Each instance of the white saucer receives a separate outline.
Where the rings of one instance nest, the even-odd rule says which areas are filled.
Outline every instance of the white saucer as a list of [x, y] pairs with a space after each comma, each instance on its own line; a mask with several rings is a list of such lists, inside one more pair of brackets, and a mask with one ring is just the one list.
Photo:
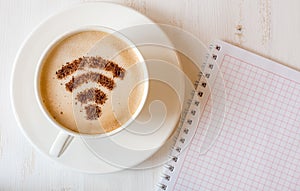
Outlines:
[[[124, 29], [128, 32], [128, 39], [139, 45], [144, 44], [156, 44], [165, 45], [171, 47], [172, 45], [169, 40], [161, 30], [151, 20], [132, 9], [116, 4], [98, 2], [80, 4], [53, 16], [44, 22], [30, 35], [21, 48], [15, 61], [11, 92], [14, 111], [15, 115], [20, 126], [26, 136], [35, 147], [39, 151], [60, 164], [78, 171], [90, 173], [105, 173], [117, 171], [137, 165], [151, 156], [161, 147], [172, 133], [178, 121], [181, 111], [181, 105], [184, 95], [184, 80], [177, 71], [180, 70], [176, 55], [173, 51], [155, 46], [141, 46], [139, 49], [146, 60], [152, 59], [147, 64], [149, 71], [150, 78], [154, 79], [150, 84], [149, 95], [147, 99], [146, 104], [138, 119], [140, 121], [146, 121], [144, 124], [134, 123], [124, 130], [109, 138], [105, 138], [97, 140], [83, 140], [79, 138], [75, 138], [69, 147], [60, 158], [51, 157], [48, 152], [59, 131], [49, 123], [43, 115], [38, 106], [34, 93], [34, 74], [39, 59], [43, 52], [52, 41], [66, 31], [84, 26], [89, 26], [93, 25], [106, 27], [121, 31]], [[126, 28], [145, 24], [151, 24], [149, 28], [153, 32], [133, 34], [135, 30], [126, 30]], [[162, 83], [161, 81], [167, 82], [168, 85]]]

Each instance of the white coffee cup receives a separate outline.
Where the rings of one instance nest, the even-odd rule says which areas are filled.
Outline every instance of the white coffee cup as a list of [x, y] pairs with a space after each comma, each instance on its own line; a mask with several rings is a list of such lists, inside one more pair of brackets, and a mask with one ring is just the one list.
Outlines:
[[[43, 53], [39, 61], [35, 74], [35, 78], [34, 82], [35, 92], [38, 104], [42, 112], [45, 117], [53, 126], [53, 128], [58, 128], [59, 132], [50, 149], [49, 154], [55, 157], [60, 157], [72, 141], [74, 137], [77, 138], [84, 138], [91, 139], [107, 137], [119, 132], [131, 124], [141, 112], [146, 100], [148, 94], [149, 84], [148, 72], [147, 67], [141, 54], [137, 48], [134, 44], [121, 34], [111, 29], [105, 27], [95, 26], [88, 26], [76, 29], [68, 31], [64, 34], [53, 41], [47, 48]], [[83, 32], [86, 31], [99, 31], [108, 33], [113, 35], [125, 42], [130, 46], [130, 49], [134, 50], [135, 54], [138, 56], [139, 62], [143, 64], [143, 69], [144, 81], [143, 79], [144, 87], [144, 91], [139, 105], [129, 120], [128, 120], [119, 127], [112, 131], [100, 134], [84, 134], [73, 131], [65, 127], [56, 121], [53, 117], [48, 111], [44, 104], [43, 104], [40, 92], [40, 86], [39, 82], [41, 73], [41, 67], [48, 52], [58, 43], [70, 36], [77, 33]]]

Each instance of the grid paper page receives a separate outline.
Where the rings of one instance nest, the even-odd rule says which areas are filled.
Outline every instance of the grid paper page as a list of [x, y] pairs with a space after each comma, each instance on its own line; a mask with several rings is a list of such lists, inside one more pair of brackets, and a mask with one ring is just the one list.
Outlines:
[[[181, 164], [178, 177], [174, 181], [173, 190], [179, 191], [200, 190], [254, 190], [300, 190], [300, 73], [274, 62], [265, 59], [235, 47], [223, 42], [219, 42], [222, 48], [221, 52], [218, 56], [218, 62], [225, 86], [226, 94], [226, 110], [221, 132], [211, 148], [205, 153], [200, 153], [199, 149], [204, 133], [203, 128], [210, 123], [211, 118], [210, 113], [213, 104], [223, 104], [209, 98], [193, 139], [185, 151], [185, 155], [180, 157]], [[217, 79], [212, 92], [217, 93], [222, 86]]]

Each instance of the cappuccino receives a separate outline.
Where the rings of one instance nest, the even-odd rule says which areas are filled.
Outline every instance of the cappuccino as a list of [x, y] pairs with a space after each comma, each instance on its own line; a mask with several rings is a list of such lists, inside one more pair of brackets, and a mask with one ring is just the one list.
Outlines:
[[103, 31], [83, 31], [69, 36], [56, 43], [47, 53], [42, 62], [39, 75], [39, 91], [42, 103], [44, 108], [50, 117], [63, 127], [74, 132], [85, 134], [100, 134], [110, 132], [120, 127], [130, 120], [140, 108], [145, 98], [146, 88], [144, 81], [146, 80], [144, 64], [136, 49], [132, 48], [128, 43], [116, 36]]

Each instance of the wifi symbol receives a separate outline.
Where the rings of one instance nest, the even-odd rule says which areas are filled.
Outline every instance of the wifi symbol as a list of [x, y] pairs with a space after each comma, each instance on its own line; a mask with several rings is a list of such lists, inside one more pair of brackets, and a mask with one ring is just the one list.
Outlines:
[[[112, 61], [111, 61], [98, 56], [94, 57], [81, 57], [71, 62], [68, 62], [59, 69], [56, 73], [57, 78], [61, 80], [69, 76], [72, 76], [71, 80], [65, 84], [66, 91], [72, 92], [77, 88], [81, 86], [86, 83], [92, 82], [96, 83], [101, 87], [105, 88], [111, 92], [116, 85], [114, 79], [114, 78], [118, 78], [123, 79], [125, 74], [125, 69], [121, 67], [117, 64]], [[87, 88], [77, 94], [75, 99], [81, 103], [86, 105], [84, 108], [86, 112], [86, 119], [91, 120], [97, 120], [100, 116], [102, 112], [101, 107], [106, 102], [108, 98], [105, 92], [98, 88]], [[75, 71], [82, 70], [84, 71], [88, 69], [96, 69], [112, 73], [113, 79], [99, 72], [91, 71], [80, 74], [77, 76], [74, 75]]]

